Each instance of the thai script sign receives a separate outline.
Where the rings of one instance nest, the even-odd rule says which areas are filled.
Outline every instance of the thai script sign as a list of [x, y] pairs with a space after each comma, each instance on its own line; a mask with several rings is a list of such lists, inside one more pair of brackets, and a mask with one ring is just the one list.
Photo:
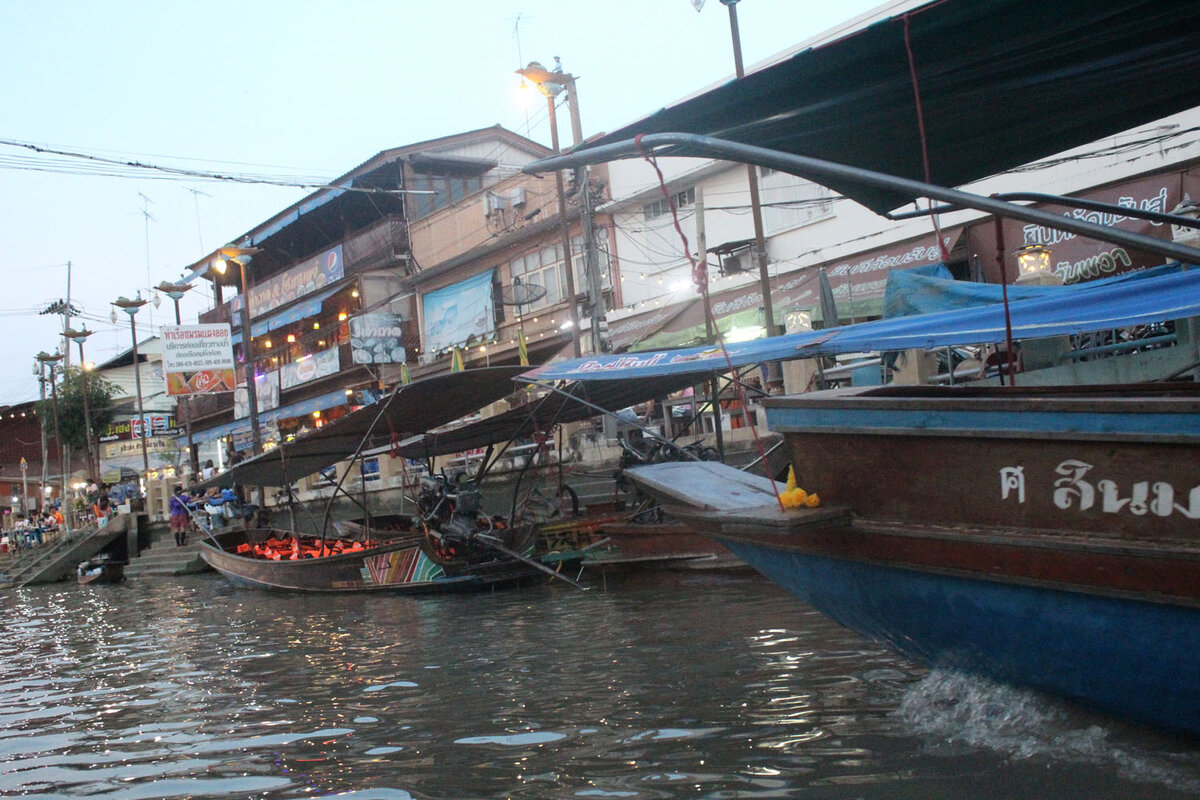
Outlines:
[[[1189, 519], [1200, 519], [1200, 485], [1192, 487], [1186, 493], [1163, 481], [1138, 481], [1124, 487], [1107, 478], [1096, 481], [1086, 480], [1094, 465], [1075, 459], [1069, 459], [1059, 463], [1054, 472], [1061, 477], [1054, 480], [1052, 498], [1054, 506], [1065, 511], [1073, 510], [1086, 511], [1095, 508], [1103, 513], [1112, 514], [1151, 515], [1159, 517], [1168, 517], [1178, 513]], [[1025, 503], [1026, 487], [1023, 467], [1004, 467], [1000, 472], [1001, 500], [1013, 499], [1018, 503]], [[1177, 502], [1186, 498], [1186, 503]]]
[[295, 386], [326, 376], [336, 374], [340, 368], [339, 350], [336, 346], [301, 358], [283, 366], [279, 371], [281, 389], [286, 390]]
[[[107, 459], [140, 456], [142, 452], [142, 442], [138, 440], [122, 440], [103, 444], [103, 458]], [[166, 453], [174, 451], [179, 446], [176, 440], [167, 438], [152, 438], [145, 441], [146, 453]]]
[[350, 340], [353, 364], [378, 364], [403, 363], [407, 360], [405, 348], [401, 345], [403, 341], [402, 320], [398, 315], [389, 313], [370, 313], [352, 317], [349, 321]]
[[[1051, 249], [1052, 270], [1068, 284], [1083, 282], [1160, 264], [1164, 261], [1160, 255], [1068, 232], [1046, 225], [1005, 219], [1002, 223], [1006, 270], [1010, 281], [1017, 276], [1017, 267], [1011, 252], [1025, 245], [1044, 245]], [[1134, 180], [1118, 185], [1081, 194], [1079, 198], [1115, 205], [1115, 209], [1100, 211], [1047, 203], [1037, 207], [1071, 220], [1113, 227], [1154, 238], [1171, 240], [1171, 226], [1127, 215], [1121, 209], [1169, 213], [1183, 196], [1182, 179], [1178, 173]], [[999, 282], [994, 226], [988, 224], [972, 227], [970, 234], [972, 250], [978, 254], [990, 282]]]
[[98, 436], [98, 442], [111, 442], [121, 440], [137, 440], [141, 438], [143, 430], [148, 431], [148, 438], [177, 436], [180, 432], [174, 416], [169, 414], [147, 414], [142, 419], [137, 418], [110, 423]]
[[168, 395], [193, 395], [233, 391], [235, 383], [235, 367], [232, 349], [231, 329], [228, 323], [178, 326], [164, 326], [162, 336], [162, 349], [163, 365]]
[[338, 246], [310, 259], [249, 289], [248, 298], [250, 317], [257, 317], [322, 289], [345, 277], [342, 246]]

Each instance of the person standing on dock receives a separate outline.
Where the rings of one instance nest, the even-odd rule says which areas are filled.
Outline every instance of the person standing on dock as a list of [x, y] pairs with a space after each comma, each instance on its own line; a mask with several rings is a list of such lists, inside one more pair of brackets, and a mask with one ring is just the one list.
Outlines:
[[169, 521], [170, 529], [174, 536], [176, 546], [181, 547], [185, 545], [190, 516], [189, 511], [181, 495], [183, 490], [181, 485], [175, 485], [169, 504]]

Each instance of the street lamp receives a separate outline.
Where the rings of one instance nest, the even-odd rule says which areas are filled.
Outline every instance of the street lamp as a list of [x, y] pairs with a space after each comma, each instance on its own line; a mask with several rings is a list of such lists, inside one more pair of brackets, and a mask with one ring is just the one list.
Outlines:
[[[67, 482], [66, 447], [62, 440], [60, 429], [55, 374], [55, 364], [64, 358], [59, 352], [51, 355], [42, 350], [35, 358], [44, 366], [49, 366], [52, 398], [52, 410], [55, 438], [59, 445], [59, 449], [61, 489], [61, 498], [65, 501], [67, 494]], [[69, 507], [64, 515], [64, 524], [68, 535], [70, 534]], [[46, 484], [45, 491], [49, 496], [50, 487]], [[44, 465], [43, 470], [44, 476], [46, 469]]]
[[147, 444], [146, 440], [150, 432], [144, 412], [140, 375], [140, 370], [135, 318], [137, 312], [148, 302], [140, 297], [140, 289], [135, 300], [122, 296], [111, 304], [129, 315], [131, 327], [133, 361], [135, 376], [135, 385], [139, 418], [141, 447], [144, 468], [143, 479], [149, 480], [149, 466]]
[[181, 319], [179, 303], [182, 298], [192, 287], [190, 284], [175, 284], [164, 281], [154, 288], [158, 291], [166, 295], [174, 302], [175, 317], [176, 325], [181, 325]]
[[64, 337], [76, 343], [79, 349], [81, 389], [82, 393], [85, 422], [85, 436], [89, 476], [98, 480], [98, 463], [94, 455], [92, 426], [90, 416], [87, 375], [88, 368], [84, 356], [84, 342], [95, 332], [86, 330], [86, 324], [83, 329], [78, 331], [68, 327], [63, 332]]
[[[552, 149], [556, 154], [560, 152], [555, 100], [559, 93], [566, 90], [575, 144], [579, 144], [582, 139], [581, 129], [578, 123], [578, 110], [572, 100], [574, 92], [574, 77], [568, 73], [548, 70], [536, 60], [515, 73], [532, 82], [547, 99]], [[571, 244], [563, 175], [562, 170], [556, 170], [555, 176], [562, 243], [566, 265], [566, 288], [569, 298], [567, 313], [572, 324], [571, 333], [574, 358], [579, 358], [582, 354], [580, 342], [573, 262], [571, 255]], [[585, 206], [583, 217], [590, 217]], [[583, 189], [586, 196], [586, 181]]]
[[256, 391], [254, 362], [252, 356], [252, 336], [250, 322], [249, 298], [245, 264], [253, 255], [259, 252], [259, 248], [227, 246], [219, 249], [212, 268], [221, 275], [226, 274], [230, 261], [237, 264], [240, 272], [241, 318], [249, 419], [250, 419], [253, 455], [259, 455], [262, 451], [261, 434], [259, 430], [257, 395]]
[[[155, 289], [159, 292], [167, 295], [174, 303], [175, 318], [176, 326], [181, 326], [180, 299], [192, 288], [191, 284], [162, 281]], [[188, 448], [188, 457], [193, 475], [199, 475], [199, 463], [194, 443], [190, 421], [190, 396], [184, 395], [179, 402], [183, 412]]]

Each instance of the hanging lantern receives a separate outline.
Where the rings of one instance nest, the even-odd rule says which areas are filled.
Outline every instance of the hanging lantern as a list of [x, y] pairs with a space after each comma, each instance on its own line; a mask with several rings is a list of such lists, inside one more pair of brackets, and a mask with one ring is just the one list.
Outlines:
[[1050, 268], [1051, 251], [1048, 247], [1038, 244], [1024, 246], [1016, 253], [1019, 270], [1018, 279], [1031, 277], [1049, 272]]

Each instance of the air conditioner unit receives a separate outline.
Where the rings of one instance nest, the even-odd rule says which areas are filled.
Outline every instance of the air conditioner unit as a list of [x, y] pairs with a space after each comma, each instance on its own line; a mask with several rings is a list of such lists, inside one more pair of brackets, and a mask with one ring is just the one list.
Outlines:
[[745, 271], [745, 264], [743, 255], [730, 255], [721, 259], [721, 270], [722, 274], [727, 275]]
[[425, 366], [433, 363], [438, 359], [435, 353], [422, 353], [418, 355], [418, 364], [421, 366]]

